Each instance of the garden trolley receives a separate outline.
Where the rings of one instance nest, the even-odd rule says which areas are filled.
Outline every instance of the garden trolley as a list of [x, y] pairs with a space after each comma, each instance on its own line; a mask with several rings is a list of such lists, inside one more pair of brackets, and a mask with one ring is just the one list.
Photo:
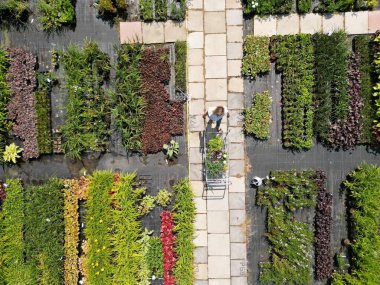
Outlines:
[[206, 186], [205, 189], [206, 190], [203, 196], [207, 199], [223, 199], [226, 191], [229, 186], [229, 163], [228, 148], [229, 144], [228, 135], [228, 118], [227, 121], [227, 132], [218, 132], [214, 129], [212, 129], [209, 123], [205, 129], [203, 137], [204, 141], [203, 153], [204, 173], [204, 178]]

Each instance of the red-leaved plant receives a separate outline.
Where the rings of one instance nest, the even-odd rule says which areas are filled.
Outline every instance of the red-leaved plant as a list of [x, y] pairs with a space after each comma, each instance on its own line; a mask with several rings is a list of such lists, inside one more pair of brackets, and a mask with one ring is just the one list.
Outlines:
[[170, 79], [170, 75], [169, 52], [167, 48], [161, 48], [157, 49], [148, 49], [144, 50], [141, 62], [142, 90], [142, 94], [147, 104], [145, 111], [146, 115], [144, 123], [142, 139], [143, 149], [144, 153], [155, 153], [161, 151], [164, 144], [168, 143], [171, 139], [171, 135], [178, 135], [183, 133], [184, 124], [183, 111], [183, 103], [171, 101], [166, 86]]
[[175, 276], [172, 275], [176, 260], [174, 249], [174, 244], [176, 239], [173, 233], [174, 225], [174, 221], [172, 217], [172, 213], [169, 211], [163, 211], [160, 216], [161, 216], [161, 240], [163, 253], [164, 285], [175, 285]]
[[6, 196], [6, 193], [4, 184], [1, 180], [0, 182], [0, 202], [4, 200], [5, 200]]
[[362, 131], [362, 127], [361, 110], [363, 106], [363, 101], [360, 95], [361, 91], [360, 59], [359, 55], [355, 53], [351, 53], [349, 60], [348, 71], [349, 93], [349, 109], [347, 119], [343, 121], [338, 121], [331, 125], [328, 140], [332, 147], [337, 147], [341, 146], [345, 149], [351, 148], [355, 146], [360, 143], [360, 139]]
[[10, 63], [7, 76], [7, 80], [12, 92], [11, 99], [8, 105], [8, 115], [9, 119], [13, 120], [12, 131], [14, 135], [20, 138], [23, 142], [23, 155], [24, 159], [35, 158], [39, 156], [37, 137], [37, 131], [36, 124], [37, 120], [36, 115], [36, 99], [34, 94], [34, 90], [36, 86], [36, 80], [35, 69], [37, 61], [35, 56], [19, 48], [14, 49], [9, 49], [8, 52]]
[[315, 280], [324, 280], [330, 278], [332, 273], [331, 243], [332, 215], [332, 194], [328, 192], [325, 186], [326, 182], [326, 177], [323, 172], [318, 170], [316, 173], [317, 195], [317, 203], [315, 213], [315, 218], [314, 222], [315, 230]]

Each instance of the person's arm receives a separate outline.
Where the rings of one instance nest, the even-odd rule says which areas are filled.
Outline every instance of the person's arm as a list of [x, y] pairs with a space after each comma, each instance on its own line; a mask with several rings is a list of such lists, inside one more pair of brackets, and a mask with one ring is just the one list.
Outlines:
[[206, 111], [203, 115], [204, 120], [208, 115], [208, 111]]

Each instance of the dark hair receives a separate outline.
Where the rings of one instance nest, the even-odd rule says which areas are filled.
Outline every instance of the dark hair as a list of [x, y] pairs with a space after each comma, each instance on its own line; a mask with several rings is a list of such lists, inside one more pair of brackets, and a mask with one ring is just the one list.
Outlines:
[[217, 106], [213, 112], [213, 114], [218, 114], [219, 113], [224, 114], [224, 107], [220, 106]]

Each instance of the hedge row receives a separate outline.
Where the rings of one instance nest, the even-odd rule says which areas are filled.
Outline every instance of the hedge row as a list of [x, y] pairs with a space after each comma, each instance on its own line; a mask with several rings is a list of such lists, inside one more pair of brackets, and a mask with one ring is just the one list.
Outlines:
[[139, 4], [141, 19], [145, 21], [166, 21], [169, 19], [176, 21], [182, 21], [185, 19], [187, 4], [186, 0], [173, 1], [167, 0], [140, 0]]
[[270, 132], [270, 125], [271, 117], [270, 113], [272, 102], [271, 98], [268, 91], [264, 91], [264, 92], [254, 95], [252, 102], [252, 106], [244, 110], [244, 129], [246, 133], [252, 135], [256, 138], [261, 140], [265, 140], [269, 138]]
[[184, 41], [177, 41], [175, 44], [175, 86], [177, 91], [181, 91], [186, 93], [187, 89], [186, 78], [186, 73], [187, 65], [186, 67], [187, 49], [187, 43]]
[[356, 171], [351, 174], [349, 178], [344, 184], [348, 190], [347, 194], [349, 202], [350, 213], [349, 220], [351, 227], [350, 238], [351, 242], [350, 247], [352, 254], [350, 261], [350, 273], [338, 273], [334, 275], [332, 284], [337, 285], [365, 284], [372, 285], [379, 284], [380, 280], [380, 260], [379, 256], [380, 246], [380, 237], [379, 233], [380, 221], [380, 168], [375, 165], [368, 165], [364, 163]]
[[249, 15], [286, 14], [295, 12], [303, 14], [312, 12], [317, 13], [323, 13], [344, 12], [348, 11], [371, 10], [377, 5], [377, 0], [322, 0], [318, 2], [318, 6], [313, 8], [311, 0], [297, 0], [295, 7], [292, 0], [244, 0], [244, 13]]
[[282, 99], [283, 121], [282, 139], [285, 147], [300, 149], [308, 149], [312, 147], [313, 143], [312, 139], [313, 135], [313, 84], [315, 79], [313, 71], [314, 58], [312, 40], [310, 35], [297, 35], [293, 36], [275, 37], [273, 41], [272, 51], [277, 59], [276, 64], [276, 69], [282, 72]]
[[270, 39], [269, 37], [258, 37], [249, 35], [245, 37], [243, 46], [244, 54], [242, 66], [242, 74], [253, 79], [258, 75], [268, 72], [270, 70], [271, 66], [269, 51], [269, 47]]
[[62, 128], [64, 141], [63, 145], [66, 155], [72, 158], [80, 159], [82, 155], [85, 151], [105, 151], [110, 137], [110, 115], [111, 111], [109, 99], [103, 88], [104, 82], [108, 79], [110, 70], [110, 60], [108, 55], [100, 50], [97, 44], [93, 42], [86, 42], [84, 48], [80, 49], [75, 46], [71, 46], [60, 56], [66, 75], [66, 88], [68, 92], [68, 99], [66, 107], [67, 113], [66, 123]]
[[268, 239], [270, 247], [270, 261], [260, 263], [260, 273], [259, 278], [260, 282], [272, 284], [309, 284], [312, 280], [312, 255], [313, 233], [308, 224], [303, 222], [297, 221], [294, 216], [294, 211], [315, 206], [316, 192], [315, 171], [292, 171], [276, 171], [271, 173], [272, 178], [265, 186], [258, 189], [256, 204], [267, 208], [267, 226], [268, 232], [266, 235]]
[[11, 93], [10, 88], [6, 79], [9, 63], [9, 61], [6, 50], [0, 48], [0, 152], [4, 151], [7, 141], [7, 137], [10, 130], [10, 124], [8, 116], [7, 106], [10, 100]]

